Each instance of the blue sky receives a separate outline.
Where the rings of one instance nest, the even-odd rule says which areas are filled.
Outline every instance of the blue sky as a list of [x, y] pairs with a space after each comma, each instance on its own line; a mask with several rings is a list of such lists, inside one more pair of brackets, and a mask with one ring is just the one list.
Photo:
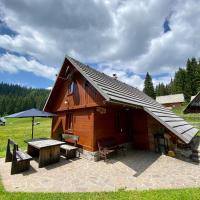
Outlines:
[[55, 79], [55, 76], [61, 66], [66, 54], [92, 66], [101, 71], [110, 75], [114, 73], [118, 75], [119, 79], [141, 89], [143, 88], [143, 83], [145, 75], [148, 71], [153, 77], [153, 81], [155, 85], [161, 82], [168, 83], [174, 75], [175, 71], [180, 67], [184, 67], [187, 58], [194, 57], [199, 58], [200, 54], [199, 48], [200, 44], [200, 37], [195, 33], [199, 32], [198, 19], [200, 16], [199, 2], [195, 0], [186, 1], [172, 0], [161, 1], [157, 0], [145, 1], [128, 0], [124, 1], [118, 0], [112, 1], [104, 0], [100, 1], [88, 0], [87, 6], [83, 0], [74, 1], [72, 0], [66, 1], [62, 0], [58, 2], [51, 0], [47, 1], [28, 1], [2, 0], [0, 3], [0, 81], [19, 84], [24, 86], [42, 88], [47, 88], [52, 86]]

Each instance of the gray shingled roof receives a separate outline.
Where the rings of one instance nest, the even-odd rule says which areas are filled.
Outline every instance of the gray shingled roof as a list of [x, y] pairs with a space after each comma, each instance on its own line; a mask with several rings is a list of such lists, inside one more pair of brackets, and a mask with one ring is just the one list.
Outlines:
[[96, 89], [108, 102], [115, 103], [121, 103], [126, 104], [130, 106], [142, 107], [145, 111], [173, 133], [179, 138], [186, 143], [189, 143], [196, 134], [198, 130], [176, 115], [168, 109], [157, 102], [139, 90], [118, 80], [113, 79], [113, 78], [90, 67], [70, 57], [66, 56], [66, 57], [72, 64]]
[[161, 104], [170, 104], [177, 103], [181, 103], [185, 102], [184, 97], [184, 95], [182, 94], [171, 94], [173, 95], [158, 96], [156, 97], [156, 101]]

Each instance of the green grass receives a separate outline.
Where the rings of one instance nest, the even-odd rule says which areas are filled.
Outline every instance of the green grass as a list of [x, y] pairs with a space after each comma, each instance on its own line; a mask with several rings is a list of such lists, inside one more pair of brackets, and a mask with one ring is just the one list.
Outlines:
[[[7, 139], [10, 138], [14, 140], [18, 144], [20, 148], [25, 150], [27, 146], [27, 144], [23, 141], [31, 138], [31, 118], [14, 118], [12, 119], [8, 119], [5, 126], [0, 126], [0, 157], [5, 157], [5, 152], [7, 143]], [[50, 137], [51, 129], [51, 119], [49, 118], [35, 118], [36, 123], [37, 122], [40, 122], [40, 124], [34, 127], [34, 137]]]
[[36, 200], [34, 199], [41, 200], [50, 200], [54, 199], [58, 200], [62, 199], [77, 200], [93, 200], [91, 199], [100, 200], [119, 200], [117, 199], [124, 200], [141, 200], [145, 199], [152, 200], [196, 200], [200, 199], [200, 189], [196, 188], [198, 189], [188, 189], [166, 190], [161, 190], [139, 191], [120, 191], [116, 192], [86, 193], [23, 193], [21, 192], [13, 193], [2, 191], [0, 191], [0, 200]]

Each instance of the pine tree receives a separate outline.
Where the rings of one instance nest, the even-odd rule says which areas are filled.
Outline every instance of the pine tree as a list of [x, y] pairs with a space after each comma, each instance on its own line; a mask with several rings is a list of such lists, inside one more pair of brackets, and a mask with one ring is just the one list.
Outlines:
[[183, 89], [184, 98], [186, 102], [190, 102], [191, 98], [191, 85], [186, 83], [190, 82], [189, 81], [189, 77], [187, 76], [186, 76], [185, 80], [184, 91]]
[[153, 85], [152, 78], [148, 72], [147, 72], [144, 83], [144, 87], [143, 92], [154, 99], [155, 99], [156, 96], [155, 93]]
[[156, 91], [156, 96], [161, 96], [168, 95], [169, 94], [168, 89], [166, 84], [166, 87], [163, 83], [159, 83], [156, 87], [155, 91], [156, 89], [155, 93]]
[[175, 74], [173, 86], [174, 92], [175, 94], [179, 93], [183, 93], [184, 91], [186, 80], [187, 73], [185, 69], [179, 68], [179, 69]]
[[197, 62], [195, 58], [192, 58], [191, 61], [188, 59], [186, 69], [187, 69], [188, 83], [186, 83], [190, 86], [191, 90], [189, 92], [189, 90], [187, 91], [191, 94], [189, 95], [196, 95], [197, 93], [198, 83], [197, 85], [198, 74], [197, 72], [198, 66]]

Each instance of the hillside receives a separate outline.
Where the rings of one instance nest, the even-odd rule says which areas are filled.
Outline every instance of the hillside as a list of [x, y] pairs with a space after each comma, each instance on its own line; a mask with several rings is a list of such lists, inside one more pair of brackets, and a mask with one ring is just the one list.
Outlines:
[[36, 89], [24, 87], [17, 85], [2, 83], [4, 82], [0, 83], [0, 116], [2, 116], [13, 113], [28, 109], [33, 108], [43, 109], [43, 107], [48, 96], [50, 91], [45, 89]]

